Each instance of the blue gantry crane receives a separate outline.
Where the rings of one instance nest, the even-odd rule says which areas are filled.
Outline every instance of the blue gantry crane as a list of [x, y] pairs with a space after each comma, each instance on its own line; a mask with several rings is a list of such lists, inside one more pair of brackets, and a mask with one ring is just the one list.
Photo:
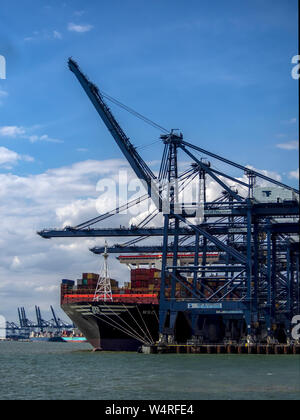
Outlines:
[[22, 328], [29, 329], [37, 328], [37, 324], [27, 318], [25, 308], [23, 307], [19, 308], [18, 309], [18, 313], [20, 325]]
[[33, 331], [37, 332], [42, 332], [56, 329], [57, 330], [70, 329], [74, 328], [74, 325], [66, 322], [60, 319], [56, 314], [52, 306], [50, 308], [53, 318], [49, 320], [44, 320], [41, 314], [40, 306], [35, 306], [36, 322], [32, 321], [27, 318], [26, 312], [24, 307], [18, 308], [18, 313], [20, 328], [24, 328], [31, 332]]
[[24, 340], [29, 338], [29, 333], [27, 329], [25, 328], [23, 328], [14, 322], [12, 322], [6, 321], [6, 326], [5, 337], [6, 339], [19, 340]]
[[51, 311], [53, 318], [48, 321], [43, 319], [40, 308], [39, 306], [35, 306], [36, 322], [32, 321], [27, 317], [26, 312], [24, 307], [17, 308], [18, 312], [19, 323], [6, 321], [6, 338], [14, 340], [29, 340], [31, 333], [38, 334], [42, 333], [47, 332], [58, 334], [64, 330], [72, 330], [75, 328], [74, 324], [66, 322], [59, 318], [56, 314], [52, 306], [50, 306]]
[[[74, 227], [67, 227], [61, 230], [44, 230], [38, 233], [44, 238], [75, 237], [101, 237], [132, 238], [125, 243], [116, 245], [107, 250], [114, 253], [155, 252], [162, 253], [162, 268], [159, 327], [160, 341], [171, 343], [176, 340], [176, 324], [179, 318], [185, 316], [192, 340], [204, 340], [207, 329], [214, 330], [215, 336], [234, 337], [238, 340], [247, 339], [249, 343], [258, 340], [290, 340], [291, 319], [299, 310], [299, 191], [262, 173], [234, 162], [186, 141], [183, 135], [176, 130], [167, 130], [144, 117], [102, 92], [83, 74], [74, 60], [69, 59], [69, 68], [73, 72], [135, 173], [145, 187], [147, 194], [120, 207]], [[118, 123], [104, 100], [112, 101], [163, 132], [160, 139], [164, 147], [159, 174], [155, 175], [141, 157]], [[155, 204], [155, 208], [138, 225], [127, 228], [104, 228], [98, 225], [112, 216], [150, 198]], [[178, 252], [194, 252], [194, 265], [187, 267], [178, 266]], [[182, 195], [195, 180], [198, 189], [196, 199], [182, 200]], [[207, 198], [207, 182], [213, 182], [219, 192], [218, 197], [213, 200]], [[158, 237], [162, 239], [161, 245], [137, 245], [140, 241]], [[207, 252], [219, 252], [219, 261], [213, 265], [207, 262]], [[180, 171], [180, 157], [191, 159], [190, 169]], [[158, 228], [149, 227], [149, 223], [156, 217], [163, 217], [163, 225]], [[186, 290], [185, 298], [178, 298], [175, 293], [177, 282]], [[97, 247], [91, 250], [96, 254], [103, 254], [103, 248]], [[172, 251], [174, 261], [169, 266], [167, 256]], [[224, 170], [217, 169], [215, 162], [223, 164]]]
[[52, 306], [50, 306], [50, 307], [52, 314], [53, 317], [49, 322], [54, 329], [55, 327], [58, 331], [63, 330], [68, 330], [76, 328], [74, 324], [70, 324], [64, 321], [58, 317], [57, 316]]
[[36, 327], [37, 327], [39, 331], [43, 333], [46, 330], [50, 328], [51, 330], [52, 326], [51, 322], [47, 321], [45, 321], [42, 317], [40, 307], [36, 306], [35, 307], [36, 316], [37, 322]]

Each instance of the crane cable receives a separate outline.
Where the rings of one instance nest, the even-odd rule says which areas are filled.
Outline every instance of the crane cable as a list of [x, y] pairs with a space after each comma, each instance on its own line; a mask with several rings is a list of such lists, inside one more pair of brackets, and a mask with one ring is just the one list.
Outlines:
[[163, 127], [146, 117], [114, 98], [101, 90], [101, 95], [107, 99], [111, 102], [130, 113], [141, 120], [155, 128], [166, 133], [169, 133], [170, 131]]

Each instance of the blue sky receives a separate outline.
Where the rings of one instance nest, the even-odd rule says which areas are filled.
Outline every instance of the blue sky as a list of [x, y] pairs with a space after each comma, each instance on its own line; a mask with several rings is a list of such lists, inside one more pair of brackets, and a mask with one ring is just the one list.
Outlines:
[[[71, 56], [77, 60], [82, 69], [101, 89], [165, 127], [180, 129], [187, 140], [239, 163], [272, 173], [286, 183], [296, 187], [298, 182], [298, 83], [291, 78], [292, 59], [297, 53], [297, 0], [247, 0], [243, 1], [155, 0], [67, 1], [12, 0], [0, 2], [0, 52], [7, 60], [7, 79], [0, 82], [0, 314], [11, 316], [20, 299], [32, 308], [38, 303], [44, 309], [58, 301], [58, 278], [76, 278], [80, 273], [97, 270], [99, 262], [87, 249], [102, 241], [43, 241], [34, 233], [38, 229], [76, 223], [95, 215], [95, 181], [104, 176], [116, 176], [113, 171], [126, 166], [123, 157], [73, 75], [67, 68], [67, 59]], [[145, 146], [158, 140], [160, 133], [112, 105], [112, 110], [135, 146]], [[160, 160], [162, 147], [157, 143], [140, 151], [146, 161]], [[129, 276], [125, 268], [113, 262], [113, 277]]]
[[[0, 52], [7, 57], [7, 81], [0, 81], [0, 88], [7, 93], [0, 110], [0, 126], [22, 126], [29, 136], [44, 136], [62, 143], [43, 140], [32, 142], [25, 139], [0, 137], [2, 145], [22, 155], [31, 155], [35, 162], [19, 162], [16, 173], [29, 174], [73, 163], [83, 158], [119, 158], [120, 153], [66, 65], [67, 57], [73, 56], [92, 80], [107, 92], [168, 128], [180, 128], [188, 140], [244, 164], [251, 164], [260, 169], [274, 170], [287, 174], [298, 167], [296, 152], [284, 152], [275, 145], [297, 140], [297, 82], [291, 78], [291, 57], [297, 54], [297, 1], [266, 0], [250, 1], [157, 1], [129, 0], [105, 2], [99, 1], [12, 1], [1, 4]], [[149, 144], [160, 134], [117, 109], [115, 113], [135, 145]], [[160, 158], [160, 146], [145, 150], [144, 156]], [[89, 149], [84, 152], [77, 149]]]

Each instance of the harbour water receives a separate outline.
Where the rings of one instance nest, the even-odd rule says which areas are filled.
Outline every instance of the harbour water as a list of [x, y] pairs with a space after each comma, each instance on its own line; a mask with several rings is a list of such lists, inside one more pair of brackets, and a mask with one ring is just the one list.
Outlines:
[[133, 353], [91, 353], [89, 344], [75, 343], [54, 343], [0, 342], [0, 400], [8, 399], [87, 400], [206, 400], [254, 399], [300, 400], [300, 356], [286, 355], [279, 356], [249, 355], [148, 355]]

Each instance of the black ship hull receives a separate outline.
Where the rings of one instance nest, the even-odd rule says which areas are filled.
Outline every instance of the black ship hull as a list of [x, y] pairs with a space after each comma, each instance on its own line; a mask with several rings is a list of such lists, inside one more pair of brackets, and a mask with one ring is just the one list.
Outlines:
[[[89, 303], [82, 301], [83, 302], [66, 303], [62, 304], [62, 308], [86, 338], [89, 343], [96, 349], [101, 349], [107, 351], [138, 351], [144, 345], [151, 345], [158, 341], [159, 337], [159, 304], [151, 303], [133, 303], [111, 302], [93, 302]], [[201, 342], [208, 344], [221, 344], [229, 337], [239, 343], [246, 333], [244, 320], [241, 316], [233, 315], [227, 319], [219, 315], [202, 315], [194, 327], [197, 336], [201, 338]], [[193, 336], [192, 321], [185, 312], [180, 312], [175, 322], [174, 337], [175, 343], [186, 344]], [[169, 317], [167, 317], [167, 325], [169, 322]]]
[[125, 304], [109, 302], [96, 302], [90, 303], [84, 302], [63, 304], [62, 309], [74, 323], [86, 338], [89, 343], [97, 350], [112, 351], [138, 351], [143, 344], [150, 344], [158, 341], [158, 315], [159, 305], [134, 303], [132, 304]]

